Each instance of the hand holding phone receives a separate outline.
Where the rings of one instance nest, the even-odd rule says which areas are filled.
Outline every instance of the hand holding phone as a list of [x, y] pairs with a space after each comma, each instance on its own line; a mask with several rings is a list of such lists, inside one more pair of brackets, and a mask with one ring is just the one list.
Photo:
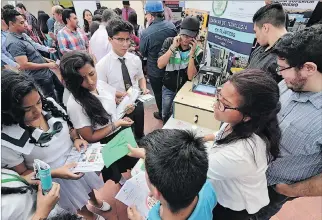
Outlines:
[[177, 48], [178, 48], [181, 42], [181, 38], [180, 35], [177, 35], [173, 40], [172, 47]]
[[194, 56], [196, 50], [197, 44], [198, 44], [196, 39], [193, 39], [190, 44], [190, 48], [191, 48], [190, 52], [190, 56]]

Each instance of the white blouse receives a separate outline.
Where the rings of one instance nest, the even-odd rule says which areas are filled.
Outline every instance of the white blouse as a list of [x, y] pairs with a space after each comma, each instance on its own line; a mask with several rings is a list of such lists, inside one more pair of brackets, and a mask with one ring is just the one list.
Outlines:
[[[11, 138], [6, 138], [2, 135], [1, 147], [2, 151], [1, 158], [1, 166], [11, 168], [16, 166], [24, 162], [28, 169], [33, 169], [33, 165], [34, 159], [39, 159], [49, 164], [52, 169], [58, 168], [64, 164], [71, 149], [73, 144], [70, 138], [69, 132], [69, 128], [66, 121], [61, 118], [52, 117], [47, 121], [49, 128], [48, 133], [53, 131], [53, 124], [59, 120], [63, 126], [62, 130], [54, 135], [53, 136], [50, 141], [43, 145], [47, 147], [41, 147], [29, 142], [29, 135], [26, 135], [25, 130], [18, 125], [4, 126], [1, 133]], [[33, 133], [34, 137], [38, 135], [38, 138], [43, 131], [37, 128]], [[51, 101], [62, 111], [65, 112], [52, 98], [47, 98]], [[24, 141], [24, 145], [19, 146], [18, 143]], [[45, 117], [48, 113], [43, 110], [43, 114]], [[27, 139], [24, 138], [25, 135]]]
[[[254, 134], [250, 138], [243, 140], [239, 140], [229, 144], [215, 145], [208, 149], [209, 161], [208, 177], [212, 183], [217, 195], [218, 202], [225, 207], [237, 211], [245, 210], [246, 209], [249, 214], [253, 214], [259, 211], [263, 207], [269, 204], [268, 190], [266, 177], [267, 163], [266, 144], [258, 135]], [[217, 135], [223, 132], [228, 124], [223, 124]]]
[[[100, 126], [93, 126], [90, 119], [81, 105], [77, 102], [72, 94], [71, 94], [68, 100], [67, 105], [67, 112], [73, 125], [75, 129], [78, 129], [86, 127], [93, 127], [94, 130], [98, 130], [102, 128], [107, 126], [108, 125]], [[106, 83], [98, 79], [97, 84], [97, 90], [99, 94], [98, 95], [93, 93], [101, 102], [104, 108], [111, 117], [113, 122], [117, 120], [116, 113], [116, 105], [115, 96], [116, 90], [112, 87]]]

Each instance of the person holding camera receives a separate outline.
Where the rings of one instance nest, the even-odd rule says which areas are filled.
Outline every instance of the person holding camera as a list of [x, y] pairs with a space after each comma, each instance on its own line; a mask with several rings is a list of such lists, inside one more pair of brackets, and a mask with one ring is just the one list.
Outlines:
[[158, 64], [158, 68], [161, 69], [165, 68], [165, 73], [162, 91], [162, 119], [165, 124], [172, 113], [172, 103], [176, 94], [187, 81], [192, 79], [197, 73], [201, 62], [203, 57], [203, 50], [198, 44], [196, 39], [199, 32], [200, 22], [198, 18], [194, 16], [187, 16], [182, 22], [180, 31], [179, 35], [173, 38], [167, 38], [164, 42], [161, 50], [159, 54]]

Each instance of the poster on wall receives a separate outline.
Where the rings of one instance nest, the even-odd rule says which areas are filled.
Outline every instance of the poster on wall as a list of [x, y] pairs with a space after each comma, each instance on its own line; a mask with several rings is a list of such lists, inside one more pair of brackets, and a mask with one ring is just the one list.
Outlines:
[[309, 20], [315, 8], [319, 1], [279, 1], [282, 5], [286, 13], [288, 13], [289, 19], [289, 24], [288, 31], [293, 32], [301, 30], [305, 28], [307, 23]]
[[206, 10], [210, 10], [210, 14], [208, 26], [208, 42], [210, 47], [211, 59], [211, 66], [222, 68], [224, 73], [229, 72], [231, 67], [245, 68], [247, 65], [248, 59], [251, 52], [255, 35], [253, 29], [253, 24], [252, 20], [253, 16], [260, 7], [264, 6], [264, 1], [217, 1], [210, 1], [186, 2], [186, 7], [188, 7]]
[[[196, 16], [200, 21], [200, 26], [199, 33], [197, 37], [198, 44], [203, 50], [204, 51], [206, 50], [206, 46], [208, 34], [208, 27], [209, 15], [209, 11], [200, 10], [196, 9], [186, 8], [183, 15], [183, 18], [187, 16]], [[205, 52], [204, 55], [205, 57]]]
[[165, 1], [165, 5], [171, 9], [172, 11], [173, 17], [173, 21], [177, 21], [181, 19], [181, 14], [183, 10], [184, 6], [184, 1], [175, 1], [167, 0], [169, 1]]

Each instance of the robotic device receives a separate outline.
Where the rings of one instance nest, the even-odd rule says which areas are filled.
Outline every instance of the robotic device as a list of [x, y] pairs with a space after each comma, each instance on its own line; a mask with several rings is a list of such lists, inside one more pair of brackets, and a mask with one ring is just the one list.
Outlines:
[[222, 82], [223, 72], [221, 68], [216, 67], [202, 66], [199, 71], [197, 75], [193, 78], [192, 83], [192, 92], [201, 94], [209, 96], [215, 96], [216, 92], [216, 88], [222, 84]]

